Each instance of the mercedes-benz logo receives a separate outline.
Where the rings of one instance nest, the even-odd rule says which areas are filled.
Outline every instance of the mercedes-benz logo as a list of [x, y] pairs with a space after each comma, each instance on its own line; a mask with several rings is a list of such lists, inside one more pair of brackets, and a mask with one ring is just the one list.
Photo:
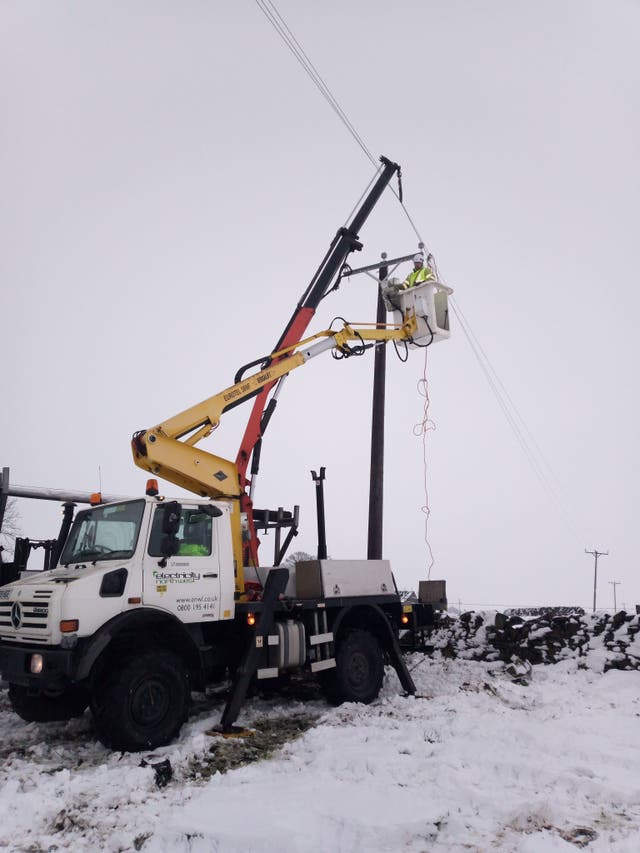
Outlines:
[[14, 629], [18, 629], [20, 627], [22, 620], [22, 608], [19, 602], [16, 601], [11, 608], [10, 617]]

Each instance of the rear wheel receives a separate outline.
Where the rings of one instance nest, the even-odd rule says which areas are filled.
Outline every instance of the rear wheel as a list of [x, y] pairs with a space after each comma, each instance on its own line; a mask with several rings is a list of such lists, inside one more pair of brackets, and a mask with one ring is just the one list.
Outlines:
[[83, 714], [89, 703], [89, 694], [84, 688], [77, 685], [72, 685], [60, 692], [34, 690], [20, 685], [10, 684], [8, 694], [13, 709], [25, 722], [42, 722], [65, 721]]
[[182, 660], [172, 652], [159, 650], [146, 652], [124, 661], [120, 667], [114, 669], [95, 691], [92, 707], [97, 733], [102, 743], [111, 748], [126, 751], [136, 751], [154, 748], [168, 743], [176, 736], [187, 717], [190, 694], [186, 672]]
[[373, 701], [378, 695], [382, 685], [384, 670], [382, 651], [376, 638], [366, 630], [353, 629], [338, 644], [336, 655], [336, 669], [328, 672], [324, 680], [324, 687], [327, 697], [335, 704], [349, 701], [367, 704]]

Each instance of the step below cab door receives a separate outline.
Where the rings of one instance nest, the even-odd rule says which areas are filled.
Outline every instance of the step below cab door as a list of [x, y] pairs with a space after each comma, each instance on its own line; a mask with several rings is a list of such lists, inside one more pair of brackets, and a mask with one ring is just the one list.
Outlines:
[[[220, 550], [218, 545], [219, 537], [217, 527], [218, 518], [213, 517], [198, 506], [169, 502], [155, 507], [143, 566], [143, 604], [160, 608], [171, 612], [184, 622], [215, 621], [220, 620]], [[180, 513], [179, 523], [175, 522], [173, 538], [175, 554], [166, 558], [163, 554], [163, 541], [167, 540], [165, 514], [176, 510]]]

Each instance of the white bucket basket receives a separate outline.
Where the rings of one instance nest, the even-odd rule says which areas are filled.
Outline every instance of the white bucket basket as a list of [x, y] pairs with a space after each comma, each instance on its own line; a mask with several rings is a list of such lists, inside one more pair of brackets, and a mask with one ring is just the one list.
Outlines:
[[417, 329], [411, 342], [407, 342], [409, 347], [422, 347], [450, 338], [448, 295], [452, 293], [452, 289], [436, 281], [428, 281], [405, 290], [394, 289], [400, 283], [395, 279], [391, 279], [383, 289], [382, 294], [387, 310], [393, 312], [393, 322], [401, 326], [407, 313], [416, 315]]

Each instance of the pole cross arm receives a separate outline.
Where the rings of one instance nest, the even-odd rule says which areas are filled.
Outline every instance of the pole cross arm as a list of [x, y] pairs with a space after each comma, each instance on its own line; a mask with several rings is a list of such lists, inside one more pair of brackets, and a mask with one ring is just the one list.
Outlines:
[[345, 267], [341, 273], [342, 278], [348, 277], [359, 274], [381, 269], [389, 266], [393, 266], [407, 261], [411, 261], [415, 256], [415, 252], [402, 256], [390, 259], [384, 259], [381, 261], [354, 269], [347, 267]]

